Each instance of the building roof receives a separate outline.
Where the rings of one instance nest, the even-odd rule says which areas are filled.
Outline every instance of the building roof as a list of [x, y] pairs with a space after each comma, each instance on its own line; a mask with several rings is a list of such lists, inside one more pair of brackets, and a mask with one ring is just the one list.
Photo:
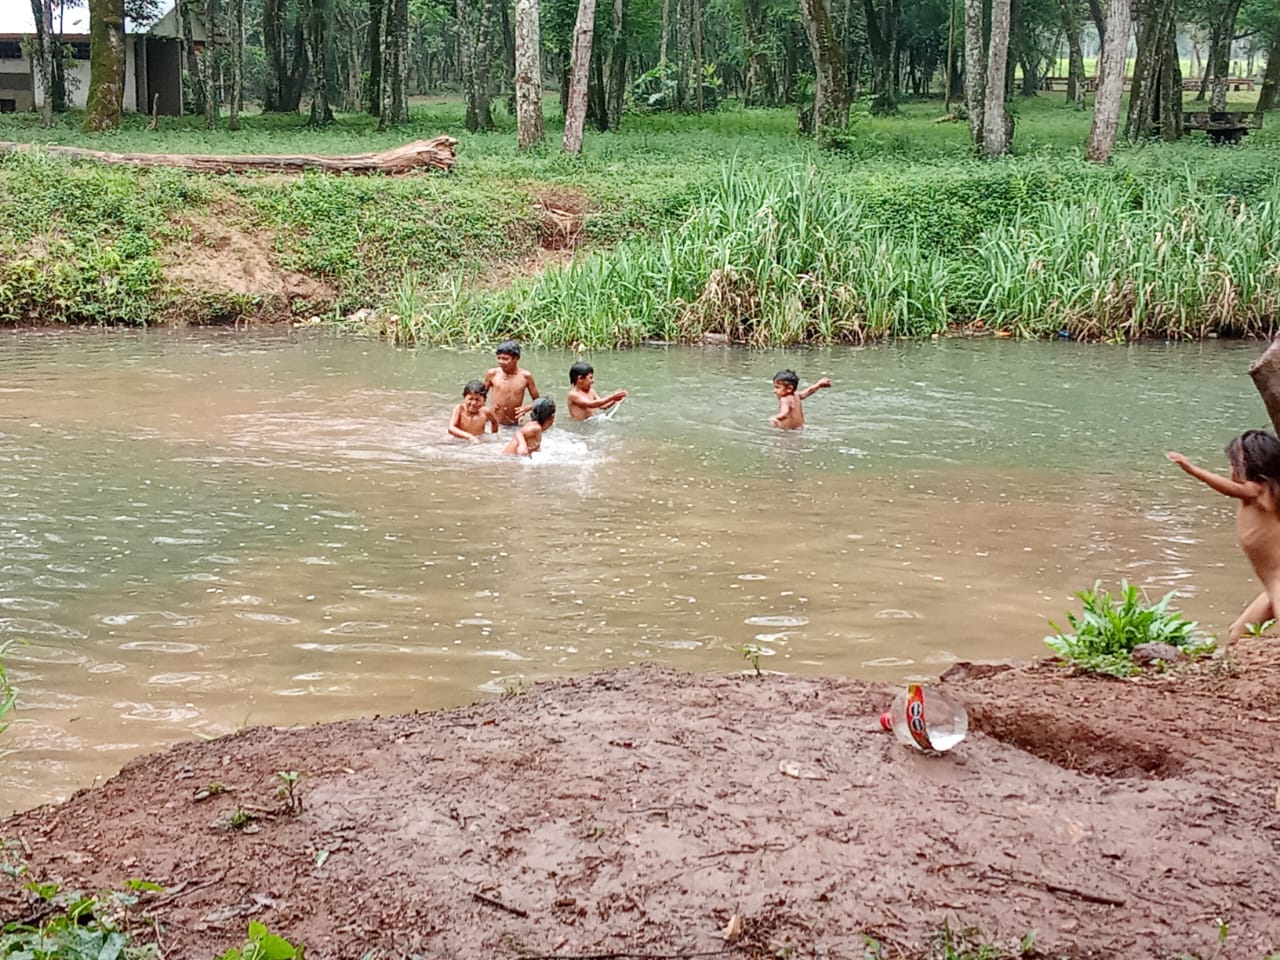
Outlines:
[[[53, 22], [55, 31], [64, 36], [89, 36], [89, 13], [87, 0], [53, 0]], [[0, 37], [33, 36], [36, 31], [30, 0], [0, 0]], [[165, 0], [159, 4], [159, 13], [154, 20], [138, 21], [125, 18], [125, 33], [144, 33], [158, 20], [173, 8], [174, 0]]]

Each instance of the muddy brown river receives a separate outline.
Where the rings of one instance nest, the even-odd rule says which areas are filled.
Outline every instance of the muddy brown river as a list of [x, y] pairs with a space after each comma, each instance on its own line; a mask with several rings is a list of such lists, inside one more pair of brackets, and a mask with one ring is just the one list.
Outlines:
[[[892, 681], [935, 676], [957, 658], [1039, 656], [1050, 618], [1063, 622], [1078, 589], [1130, 579], [1155, 596], [1177, 589], [1180, 607], [1219, 635], [1257, 589], [1233, 538], [1231, 505], [1163, 460], [1170, 447], [1218, 469], [1229, 437], [1267, 419], [1245, 371], [1259, 344], [1118, 346], [959, 340], [805, 352], [660, 347], [592, 355], [598, 389], [630, 391], [616, 415], [601, 423], [557, 422], [532, 462], [501, 457], [497, 440], [470, 447], [445, 435], [463, 383], [493, 365], [491, 352], [393, 348], [384, 343], [294, 332], [0, 333], [0, 640], [19, 641], [3, 657], [20, 698], [12, 726], [0, 736], [0, 813], [58, 799], [111, 773], [131, 757], [184, 738], [217, 736], [250, 724], [284, 725], [449, 706], [510, 692], [541, 679], [654, 659], [685, 670], [749, 670], [743, 645], [758, 648], [761, 669]], [[804, 403], [809, 427], [793, 434], [771, 429], [773, 373], [785, 367], [836, 382]], [[529, 351], [522, 361], [563, 408], [573, 354]]]

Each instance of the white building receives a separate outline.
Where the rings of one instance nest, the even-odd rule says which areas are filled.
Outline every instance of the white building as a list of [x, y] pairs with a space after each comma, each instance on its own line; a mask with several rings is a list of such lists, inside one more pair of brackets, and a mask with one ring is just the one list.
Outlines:
[[[160, 114], [175, 115], [183, 113], [181, 32], [176, 6], [170, 6], [166, 13], [148, 27], [126, 19], [124, 110], [150, 113], [154, 98]], [[27, 52], [37, 37], [30, 0], [0, 0], [0, 112], [36, 110], [43, 101], [40, 76]], [[53, 34], [72, 47], [74, 59], [67, 64], [66, 76], [68, 104], [81, 108], [86, 105], [90, 78], [89, 47], [89, 15], [86, 3], [74, 7], [54, 0]], [[198, 20], [192, 20], [192, 35], [198, 49], [207, 36]]]

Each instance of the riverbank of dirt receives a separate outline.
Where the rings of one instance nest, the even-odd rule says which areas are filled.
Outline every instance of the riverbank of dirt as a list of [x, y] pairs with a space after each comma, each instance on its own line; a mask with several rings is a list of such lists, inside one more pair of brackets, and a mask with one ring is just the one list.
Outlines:
[[[974, 928], [1015, 955], [1054, 957], [1263, 957], [1280, 947], [1280, 675], [1271, 638], [1239, 642], [1229, 661], [1129, 682], [1075, 677], [1052, 665], [952, 670], [944, 686], [970, 709], [971, 735], [948, 755], [928, 756], [903, 748], [877, 726], [892, 691], [846, 679], [696, 675], [645, 666], [540, 685], [525, 694], [450, 711], [287, 729], [258, 728], [140, 758], [102, 786], [0, 823], [12, 857], [19, 849], [32, 877], [83, 890], [118, 889], [131, 877], [165, 885], [135, 910], [159, 920], [165, 958], [207, 958], [241, 942], [250, 918], [305, 946], [308, 959], [364, 957], [863, 957], [872, 936], [886, 957], [930, 957], [939, 928]], [[0, 910], [8, 920], [36, 914], [37, 904], [6, 880]], [[279, 771], [300, 771], [300, 812], [279, 813]], [[237, 809], [256, 815], [245, 830], [229, 827]], [[1013, 946], [1034, 930], [1034, 947], [1021, 955]]]

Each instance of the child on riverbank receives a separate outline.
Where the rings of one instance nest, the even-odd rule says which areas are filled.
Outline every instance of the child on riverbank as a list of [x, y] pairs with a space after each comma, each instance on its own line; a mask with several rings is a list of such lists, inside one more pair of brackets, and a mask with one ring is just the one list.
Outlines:
[[522, 349], [516, 341], [508, 340], [498, 345], [495, 351], [498, 366], [487, 371], [484, 383], [491, 401], [490, 407], [500, 425], [511, 426], [517, 424], [519, 418], [531, 408], [523, 404], [525, 392], [529, 394], [531, 404], [540, 397], [532, 374], [528, 370], [518, 367]]
[[487, 391], [484, 383], [479, 380], [471, 380], [464, 385], [461, 403], [457, 404], [453, 410], [448, 429], [449, 435], [474, 443], [479, 442], [487, 425], [492, 433], [498, 433], [498, 420], [492, 411], [484, 406]]
[[597, 410], [608, 410], [620, 403], [628, 396], [626, 390], [618, 390], [603, 398], [599, 397], [594, 387], [594, 372], [591, 364], [580, 361], [572, 365], [569, 371], [569, 377], [571, 388], [568, 394], [568, 406], [571, 418], [575, 420], [586, 420], [594, 416]]
[[831, 380], [825, 377], [800, 391], [798, 374], [789, 369], [778, 372], [773, 379], [774, 392], [779, 401], [778, 413], [769, 421], [773, 426], [785, 429], [797, 429], [805, 425], [802, 402], [818, 390], [832, 386]]
[[1233, 439], [1226, 450], [1231, 469], [1229, 479], [1194, 465], [1181, 453], [1169, 452], [1165, 456], [1186, 472], [1218, 492], [1238, 500], [1237, 533], [1241, 546], [1263, 586], [1263, 592], [1251, 602], [1229, 628], [1228, 641], [1237, 640], [1249, 625], [1260, 625], [1276, 618], [1280, 607], [1280, 443], [1274, 435], [1265, 431], [1250, 430]]
[[537, 398], [530, 407], [530, 422], [520, 427], [503, 451], [504, 455], [529, 456], [540, 449], [543, 433], [553, 425], [557, 406], [552, 398]]

